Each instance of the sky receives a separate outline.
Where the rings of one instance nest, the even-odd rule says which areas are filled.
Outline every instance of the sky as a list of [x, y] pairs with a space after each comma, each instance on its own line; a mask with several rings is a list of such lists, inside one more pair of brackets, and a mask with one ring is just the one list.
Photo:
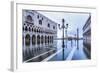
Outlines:
[[[65, 19], [65, 25], [68, 24], [67, 34], [68, 36], [74, 36], [76, 33], [77, 32], [77, 28], [79, 29], [79, 37], [83, 37], [83, 31], [82, 29], [84, 25], [86, 22], [89, 16], [89, 13], [71, 13], [71, 12], [69, 13], [69, 12], [36, 11], [42, 14], [45, 16], [59, 24], [62, 25], [62, 19], [64, 18]], [[62, 31], [61, 30], [57, 29], [57, 37], [60, 38], [62, 37]], [[65, 32], [66, 33], [66, 32]], [[66, 35], [66, 34], [65, 35]]]

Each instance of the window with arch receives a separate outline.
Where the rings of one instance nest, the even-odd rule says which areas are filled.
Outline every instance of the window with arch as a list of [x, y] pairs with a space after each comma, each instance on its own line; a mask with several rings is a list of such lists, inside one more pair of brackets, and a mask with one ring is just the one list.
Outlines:
[[33, 27], [32, 29], [32, 33], [34, 31]]
[[53, 44], [53, 35], [51, 39], [51, 40]]
[[55, 26], [53, 26], [53, 29], [55, 29]]
[[23, 43], [22, 44], [24, 45], [24, 34], [22, 37], [22, 41]]
[[25, 37], [25, 44], [26, 46], [30, 46], [30, 35], [28, 33]]
[[39, 19], [39, 15], [37, 15], [38, 20]]
[[40, 18], [39, 23], [41, 26], [42, 24], [42, 20]]
[[50, 28], [50, 24], [49, 22], [47, 26]]
[[42, 19], [43, 21], [43, 16]]
[[23, 26], [23, 30], [24, 32], [24, 28]]
[[43, 45], [44, 39], [43, 34], [41, 37], [41, 42]]
[[28, 31], [27, 25], [25, 28], [25, 31]]
[[37, 34], [39, 32], [37, 28], [36, 30]]
[[27, 15], [26, 19], [28, 20], [26, 21], [33, 21], [32, 17], [30, 16], [32, 15]]
[[48, 37], [48, 44], [49, 42], [49, 35]]
[[46, 42], [47, 38], [45, 35], [45, 45], [47, 42], [47, 40]]
[[48, 43], [48, 35], [46, 38], [46, 43]]
[[31, 31], [31, 28], [29, 26], [29, 31]]
[[51, 35], [50, 38], [49, 37], [50, 40], [50, 44], [51, 42]]
[[35, 45], [36, 43], [36, 36], [34, 34], [32, 37], [32, 45]]
[[34, 32], [36, 32], [36, 28], [34, 28]]
[[40, 35], [38, 35], [37, 38], [37, 44], [40, 45]]

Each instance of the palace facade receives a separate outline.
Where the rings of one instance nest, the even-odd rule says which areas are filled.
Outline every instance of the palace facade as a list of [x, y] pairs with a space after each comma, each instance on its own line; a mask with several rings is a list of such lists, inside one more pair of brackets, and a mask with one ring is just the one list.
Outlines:
[[23, 43], [22, 41], [23, 49], [23, 61], [25, 61], [31, 58], [39, 55], [50, 50], [54, 50], [55, 48], [53, 47], [56, 47], [55, 39], [57, 38], [57, 23], [53, 21], [47, 17], [37, 11], [33, 10], [23, 10], [22, 13], [22, 35]]

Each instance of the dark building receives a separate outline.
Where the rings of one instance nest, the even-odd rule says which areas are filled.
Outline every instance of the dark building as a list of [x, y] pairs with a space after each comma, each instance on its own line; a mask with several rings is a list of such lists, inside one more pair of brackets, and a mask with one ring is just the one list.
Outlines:
[[88, 58], [91, 59], [91, 15], [90, 15], [85, 24], [83, 27], [83, 44], [84, 50], [87, 55]]

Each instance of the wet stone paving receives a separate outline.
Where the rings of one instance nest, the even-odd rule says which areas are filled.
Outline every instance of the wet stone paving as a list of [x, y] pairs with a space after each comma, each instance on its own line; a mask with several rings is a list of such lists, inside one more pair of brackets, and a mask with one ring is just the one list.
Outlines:
[[43, 47], [39, 49], [36, 51], [34, 51], [35, 53], [33, 57], [25, 61], [28, 62], [34, 62], [49, 61], [57, 61], [72, 60], [84, 60], [88, 59], [88, 58], [84, 50], [83, 49], [83, 40], [79, 40], [79, 45], [77, 48], [77, 44], [75, 40], [70, 41], [66, 41], [65, 39], [64, 43], [65, 41], [65, 48], [62, 48], [62, 40], [57, 40], [57, 47], [53, 48], [55, 47], [51, 47], [43, 48]]

